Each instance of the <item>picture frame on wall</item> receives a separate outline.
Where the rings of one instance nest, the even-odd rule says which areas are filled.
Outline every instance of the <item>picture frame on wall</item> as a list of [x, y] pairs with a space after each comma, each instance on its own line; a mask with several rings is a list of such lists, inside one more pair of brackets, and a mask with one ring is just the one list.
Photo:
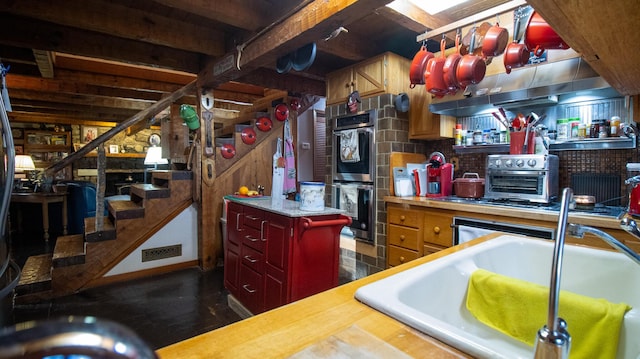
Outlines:
[[16, 145], [14, 146], [15, 150], [15, 154], [17, 155], [21, 155], [24, 154], [24, 149], [22, 145]]
[[86, 143], [90, 142], [96, 138], [98, 134], [98, 130], [97, 127], [93, 126], [81, 126], [81, 141], [82, 143]]
[[109, 145], [109, 153], [111, 154], [115, 154], [119, 153], [119, 146], [117, 145]]

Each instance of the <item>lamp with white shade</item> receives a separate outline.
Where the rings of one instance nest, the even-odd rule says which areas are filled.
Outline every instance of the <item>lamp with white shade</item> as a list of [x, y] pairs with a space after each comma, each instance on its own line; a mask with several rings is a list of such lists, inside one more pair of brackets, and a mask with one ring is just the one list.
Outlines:
[[28, 172], [36, 170], [35, 165], [33, 159], [28, 155], [15, 155], [15, 174], [14, 176], [16, 189], [20, 190], [25, 189], [23, 182], [27, 182], [29, 179]]
[[[157, 169], [157, 166], [160, 165], [168, 164], [168, 160], [166, 158], [162, 158], [162, 147], [154, 146], [149, 147], [144, 161], [145, 166], [149, 165], [153, 165], [153, 169]], [[145, 184], [147, 181], [147, 170], [145, 169], [145, 174], [144, 178]]]

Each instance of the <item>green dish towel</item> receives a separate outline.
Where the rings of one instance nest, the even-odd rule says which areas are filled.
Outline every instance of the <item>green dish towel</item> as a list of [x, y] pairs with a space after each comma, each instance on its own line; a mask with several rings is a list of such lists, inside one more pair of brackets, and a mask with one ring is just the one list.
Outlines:
[[[544, 286], [490, 272], [479, 268], [472, 273], [469, 281], [466, 305], [467, 309], [482, 323], [531, 346], [535, 343], [537, 332], [547, 321], [549, 288]], [[572, 338], [570, 358], [611, 358], [616, 357], [620, 329], [625, 313], [632, 308], [625, 303], [613, 304], [604, 299], [597, 299], [561, 290], [558, 315], [567, 321], [567, 329]]]

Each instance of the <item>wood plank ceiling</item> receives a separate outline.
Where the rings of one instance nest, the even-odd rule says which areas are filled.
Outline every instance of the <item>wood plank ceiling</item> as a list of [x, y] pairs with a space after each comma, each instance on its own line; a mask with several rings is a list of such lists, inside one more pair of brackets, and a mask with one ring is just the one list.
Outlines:
[[[216, 108], [224, 110], [240, 110], [243, 106], [263, 96], [267, 89], [279, 89], [301, 94], [324, 95], [326, 73], [387, 51], [392, 51], [411, 59], [419, 47], [415, 37], [426, 30], [438, 27], [506, 2], [507, 0], [472, 0], [434, 16], [420, 10], [407, 0], [397, 0], [392, 8], [385, 6], [391, 0], [215, 0], [67, 0], [63, 2], [35, 0], [0, 0], [0, 62], [9, 69], [7, 83], [13, 111], [10, 115], [11, 121], [70, 124], [75, 123], [122, 122], [193, 80], [200, 74], [206, 86], [215, 88]], [[317, 42], [316, 61], [306, 71], [278, 74], [275, 69], [276, 59], [310, 42]], [[213, 67], [233, 55], [237, 61], [237, 47], [244, 44], [239, 70], [232, 69], [213, 76]], [[341, 25], [349, 30], [328, 41], [322, 40]], [[195, 104], [195, 97], [186, 97], [181, 102]]]

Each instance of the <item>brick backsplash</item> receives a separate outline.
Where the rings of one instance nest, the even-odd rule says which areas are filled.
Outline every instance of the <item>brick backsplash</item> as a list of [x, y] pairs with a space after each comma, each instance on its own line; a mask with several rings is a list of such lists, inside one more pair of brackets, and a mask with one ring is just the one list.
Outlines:
[[[456, 154], [453, 150], [454, 140], [449, 139], [422, 141], [424, 140], [409, 140], [408, 135], [409, 124], [407, 114], [397, 112], [393, 106], [395, 95], [385, 94], [380, 96], [363, 99], [359, 110], [378, 109], [378, 118], [376, 138], [376, 217], [376, 250], [378, 257], [374, 258], [358, 253], [355, 257], [358, 269], [357, 278], [380, 271], [386, 267], [386, 209], [383, 197], [389, 195], [389, 153], [394, 152], [402, 152], [423, 153], [427, 156], [433, 152], [441, 152], [449, 162], [456, 157], [457, 167], [454, 173], [455, 178], [460, 177], [466, 172], [475, 172], [484, 178], [487, 154], [477, 153]], [[571, 175], [575, 173], [597, 173], [618, 174], [621, 179], [621, 197], [626, 198], [626, 188], [623, 182], [626, 177], [626, 162], [640, 162], [640, 157], [637, 149], [609, 150], [600, 151], [592, 150], [562, 151], [551, 152], [559, 156], [560, 189], [571, 185]], [[332, 183], [331, 175], [332, 147], [332, 122], [327, 121], [327, 172], [326, 183]], [[326, 112], [329, 119], [347, 114], [346, 104], [327, 106]]]

